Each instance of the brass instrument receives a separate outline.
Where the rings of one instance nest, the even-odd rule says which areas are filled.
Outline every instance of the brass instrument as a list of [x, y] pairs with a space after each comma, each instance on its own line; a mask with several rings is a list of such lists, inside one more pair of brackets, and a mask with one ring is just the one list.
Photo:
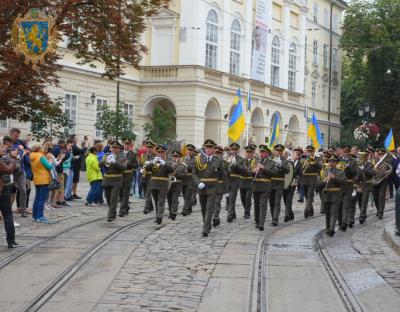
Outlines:
[[107, 168], [109, 168], [111, 165], [111, 163], [115, 162], [116, 158], [116, 156], [115, 155], [111, 153], [111, 154], [108, 155], [105, 162], [104, 166]]
[[263, 160], [260, 160], [258, 163], [255, 158], [254, 161], [252, 165], [252, 170], [254, 174], [253, 178], [253, 182], [256, 182], [256, 180], [258, 176], [259, 170], [265, 167], [263, 165]]
[[304, 164], [303, 165], [303, 175], [305, 174], [307, 170], [311, 163], [312, 163], [316, 160], [315, 159], [314, 157], [308, 157]]
[[326, 177], [324, 177], [324, 182], [326, 183], [324, 189], [324, 191], [327, 191], [328, 186], [329, 182], [331, 179], [331, 174], [334, 174], [336, 169], [334, 168], [329, 168], [329, 169], [326, 173]]
[[374, 167], [377, 173], [372, 179], [372, 183], [373, 185], [377, 185], [379, 184], [388, 177], [391, 173], [393, 168], [390, 162], [391, 162], [394, 157], [390, 152], [387, 152], [375, 165]]

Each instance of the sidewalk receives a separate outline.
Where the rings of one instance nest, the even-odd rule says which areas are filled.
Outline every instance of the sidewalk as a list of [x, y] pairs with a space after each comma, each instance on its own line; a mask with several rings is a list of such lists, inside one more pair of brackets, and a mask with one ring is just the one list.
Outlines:
[[385, 240], [388, 244], [396, 253], [400, 255], [400, 236], [396, 235], [395, 232], [396, 228], [395, 227], [395, 220], [391, 220], [385, 223], [384, 231], [383, 235]]

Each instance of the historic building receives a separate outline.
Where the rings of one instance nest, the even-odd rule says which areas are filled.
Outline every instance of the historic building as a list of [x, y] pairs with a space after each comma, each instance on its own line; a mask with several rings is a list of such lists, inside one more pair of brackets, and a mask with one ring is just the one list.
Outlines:
[[[140, 69], [127, 68], [125, 76], [120, 79], [121, 99], [125, 102], [124, 110], [134, 122], [139, 141], [143, 136], [142, 126], [151, 119], [154, 108], [158, 105], [170, 106], [176, 114], [176, 134], [178, 138], [196, 144], [201, 144], [205, 138], [211, 138], [222, 144], [228, 144], [227, 132], [233, 99], [237, 89], [241, 89], [244, 108], [247, 100], [247, 91], [251, 89], [251, 110], [248, 114], [249, 128], [249, 138], [257, 144], [268, 140], [275, 114], [279, 114], [281, 132], [280, 141], [288, 146], [304, 145], [309, 141], [306, 137], [307, 125], [314, 111], [320, 122], [323, 134], [327, 138], [329, 124], [332, 139], [338, 142], [340, 130], [339, 114], [340, 108], [340, 51], [338, 45], [341, 17], [346, 4], [341, 0], [272, 0], [174, 0], [168, 9], [161, 9], [157, 16], [148, 19], [148, 27], [142, 37], [150, 52], [143, 56]], [[64, 56], [61, 62], [64, 67], [60, 74], [60, 87], [49, 87], [50, 96], [63, 98], [66, 113], [74, 123], [69, 131], [79, 136], [100, 137], [102, 133], [93, 126], [101, 112], [100, 107], [104, 104], [114, 107], [116, 103], [116, 82], [101, 78], [101, 65], [96, 69], [78, 65], [71, 52], [66, 49], [68, 37], [59, 46]], [[0, 123], [0, 134], [15, 125], [22, 126], [11, 121]], [[332, 49], [332, 75], [329, 75], [330, 53]], [[328, 114], [329, 94], [331, 95], [330, 110]]]

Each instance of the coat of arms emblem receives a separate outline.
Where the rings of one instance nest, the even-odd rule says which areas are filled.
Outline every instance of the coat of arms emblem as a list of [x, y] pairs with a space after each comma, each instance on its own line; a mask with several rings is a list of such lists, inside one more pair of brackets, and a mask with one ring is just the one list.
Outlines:
[[16, 52], [24, 55], [26, 64], [31, 63], [33, 69], [37, 69], [37, 64], [42, 64], [47, 53], [54, 52], [57, 46], [58, 36], [54, 21], [53, 19], [44, 15], [37, 9], [31, 9], [24, 17], [18, 16], [14, 22], [12, 33], [12, 42]]

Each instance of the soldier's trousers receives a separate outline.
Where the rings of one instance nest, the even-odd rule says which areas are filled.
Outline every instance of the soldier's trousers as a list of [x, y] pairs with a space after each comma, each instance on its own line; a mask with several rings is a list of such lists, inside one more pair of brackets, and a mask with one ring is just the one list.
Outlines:
[[323, 195], [322, 197], [323, 190], [321, 189], [319, 190], [320, 202], [320, 213], [323, 214], [325, 213], [324, 203], [323, 200]]
[[152, 192], [152, 195], [155, 201], [156, 207], [156, 218], [158, 218], [162, 219], [164, 215], [165, 206], [165, 202], [168, 191], [167, 189], [163, 190], [154, 189], [150, 192]]
[[177, 215], [178, 211], [179, 200], [180, 190], [176, 190], [170, 189], [167, 195], [168, 205], [170, 213], [170, 215]]
[[350, 223], [350, 215], [352, 207], [352, 193], [342, 193], [342, 200], [339, 206], [338, 215], [339, 226], [340, 225], [349, 225]]
[[291, 217], [293, 216], [293, 212], [292, 207], [293, 199], [296, 187], [297, 186], [289, 186], [289, 188], [285, 190], [283, 190], [283, 197], [285, 205], [285, 216], [287, 217]]
[[360, 215], [360, 219], [365, 220], [367, 217], [367, 210], [369, 199], [371, 192], [371, 190], [369, 189], [364, 189], [363, 193], [362, 194], [362, 199]]
[[314, 185], [304, 185], [304, 190], [306, 201], [306, 203], [304, 213], [305, 215], [312, 216], [314, 213], [313, 205], [314, 199], [314, 194], [316, 186]]
[[231, 185], [229, 201], [229, 206], [228, 217], [234, 218], [236, 217], [236, 213], [235, 208], [237, 196], [239, 190], [239, 186], [238, 183], [232, 183]]
[[209, 233], [211, 229], [211, 224], [214, 213], [215, 207], [216, 194], [207, 194], [201, 195], [200, 193], [199, 198], [199, 199], [201, 207], [202, 216], [204, 225], [203, 226], [203, 233]]
[[256, 224], [260, 227], [264, 227], [265, 220], [267, 211], [269, 192], [253, 192], [254, 204], [254, 215]]
[[182, 191], [184, 199], [183, 211], [181, 211], [185, 214], [190, 214], [192, 211], [192, 200], [194, 189], [194, 185], [193, 183], [191, 184], [183, 185], [182, 187]]
[[103, 186], [107, 204], [109, 209], [108, 210], [107, 218], [110, 219], [115, 219], [116, 217], [118, 200], [120, 192], [121, 187], [119, 186]]
[[280, 189], [272, 189], [269, 197], [271, 214], [273, 221], [278, 221], [280, 213], [281, 207], [281, 201], [283, 194], [283, 188], [278, 188]]
[[120, 213], [123, 212], [124, 214], [128, 214], [130, 209], [129, 202], [129, 200], [131, 185], [133, 183], [129, 182], [124, 182], [122, 185], [120, 192], [121, 203], [120, 204]]
[[340, 202], [338, 201], [334, 202], [324, 202], [325, 213], [326, 225], [326, 229], [332, 231], [336, 230], [335, 229], [336, 222], [338, 218], [338, 213]]
[[251, 188], [247, 188], [243, 189], [240, 189], [240, 196], [241, 200], [244, 210], [244, 215], [246, 216], [250, 216], [251, 208], [251, 202], [252, 192]]
[[220, 217], [221, 208], [222, 206], [223, 194], [216, 194], [215, 205], [215, 209], [213, 219], [216, 220], [218, 219], [219, 221]]
[[145, 212], [149, 212], [153, 210], [154, 208], [152, 200], [152, 195], [155, 201], [157, 201], [152, 193], [152, 191], [149, 186], [149, 183], [147, 183], [147, 185], [145, 193], [145, 201], [144, 210]]
[[357, 203], [359, 206], [361, 211], [362, 200], [362, 196], [364, 194], [360, 192], [357, 192], [355, 197], [352, 197], [352, 204], [350, 214], [350, 223], [353, 224], [354, 224], [355, 220], [356, 208], [357, 210]]
[[383, 216], [384, 211], [385, 207], [386, 194], [388, 183], [388, 179], [386, 179], [378, 185], [374, 186], [373, 191], [373, 196], [375, 205], [377, 209], [377, 212], [379, 216]]

